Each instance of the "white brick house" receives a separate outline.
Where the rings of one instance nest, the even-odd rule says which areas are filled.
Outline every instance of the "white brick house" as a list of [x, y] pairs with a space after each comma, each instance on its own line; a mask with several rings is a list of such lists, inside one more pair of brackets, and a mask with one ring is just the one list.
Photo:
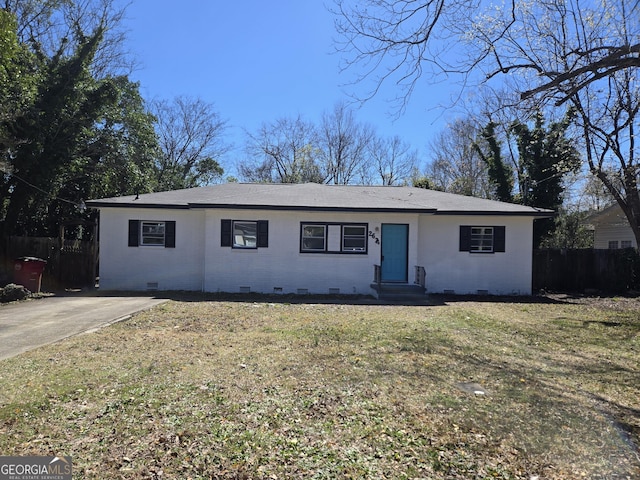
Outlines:
[[385, 285], [418, 285], [422, 291], [435, 293], [527, 295], [531, 293], [533, 220], [554, 214], [546, 210], [410, 187], [358, 186], [336, 186], [313, 184], [245, 184], [231, 183], [184, 190], [93, 200], [86, 205], [100, 210], [100, 288], [107, 290], [179, 290], [223, 292], [376, 294]]

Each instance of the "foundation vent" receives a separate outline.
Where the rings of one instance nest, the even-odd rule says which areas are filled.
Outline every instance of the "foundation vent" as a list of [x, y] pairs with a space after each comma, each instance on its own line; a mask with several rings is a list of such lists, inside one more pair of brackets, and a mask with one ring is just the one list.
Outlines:
[[240, 293], [250, 293], [251, 291], [250, 287], [248, 286], [241, 286], [239, 289]]
[[340, 289], [338, 288], [329, 288], [329, 294], [332, 295], [336, 295], [340, 294]]
[[306, 288], [298, 288], [297, 290], [297, 294], [301, 295], [305, 295], [309, 293], [308, 289]]
[[146, 286], [148, 291], [157, 291], [159, 287], [159, 286], [158, 282], [147, 282]]

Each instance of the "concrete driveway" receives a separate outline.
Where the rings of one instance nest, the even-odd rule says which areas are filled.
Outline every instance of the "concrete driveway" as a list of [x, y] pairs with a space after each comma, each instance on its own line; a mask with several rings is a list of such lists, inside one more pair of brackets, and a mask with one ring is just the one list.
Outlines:
[[167, 300], [150, 296], [110, 296], [104, 295], [83, 295], [55, 296], [14, 303], [0, 306], [0, 360], [14, 356], [26, 351], [81, 333], [100, 328], [125, 318], [134, 313], [151, 308]]

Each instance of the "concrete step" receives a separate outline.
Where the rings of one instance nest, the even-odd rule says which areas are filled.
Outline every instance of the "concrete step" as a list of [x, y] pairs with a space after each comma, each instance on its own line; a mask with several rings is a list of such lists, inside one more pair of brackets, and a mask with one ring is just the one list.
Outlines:
[[378, 294], [378, 298], [383, 299], [398, 299], [405, 298], [409, 299], [414, 298], [424, 298], [426, 295], [425, 288], [419, 285], [403, 283], [390, 283], [374, 284], [376, 283], [370, 285]]

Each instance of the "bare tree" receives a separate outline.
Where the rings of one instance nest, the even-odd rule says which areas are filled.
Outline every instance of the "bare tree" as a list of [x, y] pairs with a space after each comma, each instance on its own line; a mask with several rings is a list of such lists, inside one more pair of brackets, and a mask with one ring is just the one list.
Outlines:
[[163, 190], [194, 187], [215, 182], [222, 176], [223, 170], [220, 164], [220, 158], [230, 149], [223, 139], [226, 123], [212, 105], [202, 100], [183, 97], [178, 97], [172, 102], [162, 100], [151, 102], [151, 110], [156, 118], [156, 132], [161, 150], [156, 167], [156, 190]]
[[[578, 194], [576, 203], [578, 207], [584, 210], [595, 211], [599, 211], [616, 203], [615, 199], [601, 181], [595, 176], [592, 175], [580, 182], [581, 190]], [[611, 177], [615, 178], [615, 172], [608, 172]]]
[[[405, 104], [423, 73], [438, 74], [460, 73], [467, 82], [475, 73], [486, 81], [509, 78], [512, 87], [522, 98], [535, 103], [537, 108], [557, 106], [568, 103], [576, 109], [584, 140], [585, 157], [590, 171], [600, 179], [624, 211], [638, 241], [640, 243], [640, 196], [638, 191], [639, 171], [635, 135], [639, 126], [640, 90], [638, 71], [640, 64], [640, 3], [636, 0], [534, 0], [527, 2], [512, 0], [500, 7], [472, 0], [365, 0], [356, 6], [337, 0], [338, 28], [342, 41], [340, 48], [349, 54], [347, 65], [366, 65], [365, 77], [374, 77], [374, 95], [386, 81], [395, 80], [403, 89], [402, 100]], [[622, 181], [621, 185], [610, 175], [613, 170]], [[451, 54], [452, 46], [464, 47]]]
[[[374, 96], [386, 82], [395, 82], [406, 94], [397, 97], [403, 109], [418, 80], [426, 68], [433, 74], [446, 68], [439, 64], [444, 52], [444, 47], [434, 47], [434, 40], [446, 37], [439, 26], [448, 24], [449, 8], [444, 0], [406, 1], [390, 0], [370, 0], [362, 2], [353, 2], [346, 0], [336, 0], [336, 26], [339, 36], [338, 49], [350, 55], [344, 60], [344, 69], [357, 65], [364, 67], [363, 73], [357, 78], [358, 82], [374, 76], [374, 87], [360, 100], [367, 100]], [[465, 0], [451, 3], [470, 3]]]
[[97, 31], [101, 31], [101, 38], [91, 65], [93, 75], [99, 78], [109, 75], [129, 74], [134, 66], [134, 61], [126, 48], [126, 31], [123, 26], [128, 4], [113, 0], [3, 0], [1, 8], [17, 17], [18, 25], [17, 34], [22, 44], [29, 44], [38, 54], [50, 57], [57, 55], [72, 55], [76, 45], [81, 43]]
[[[640, 38], [639, 4], [622, 0], [604, 0], [599, 9], [590, 9], [577, 2], [561, 2], [557, 0], [549, 4], [544, 11], [524, 10], [519, 14], [523, 24], [539, 26], [535, 40], [530, 39], [532, 46], [520, 54], [521, 61], [527, 61], [532, 66], [519, 67], [513, 57], [505, 57], [502, 65], [513, 65], [505, 70], [518, 69], [530, 70], [537, 64], [542, 77], [547, 79], [545, 84], [523, 92], [523, 97], [537, 96], [540, 101], [552, 100], [556, 106], [566, 102], [575, 109], [583, 140], [583, 148], [588, 168], [604, 185], [625, 213], [636, 238], [640, 243], [640, 206], [638, 150], [635, 140], [636, 132], [640, 125], [640, 85], [637, 42]], [[522, 45], [522, 41], [517, 37], [507, 36], [510, 46]], [[627, 51], [635, 52], [628, 56]]]
[[[584, 145], [589, 169], [602, 183], [620, 206], [627, 218], [637, 241], [640, 246], [640, 193], [638, 189], [640, 177], [640, 166], [638, 156], [638, 148], [635, 141], [636, 132], [640, 126], [638, 111], [640, 107], [640, 80], [628, 70], [614, 74], [604, 85], [591, 85], [580, 92], [573, 94], [570, 100], [579, 113], [579, 123], [584, 135]], [[599, 88], [599, 92], [593, 92], [594, 88]], [[593, 101], [595, 95], [600, 101]]]
[[[528, 69], [534, 72], [537, 84], [520, 92], [526, 98], [542, 93], [554, 96], [561, 90], [565, 92], [556, 99], [561, 102], [567, 101], [571, 94], [594, 82], [618, 72], [640, 67], [640, 49], [638, 13], [640, 6], [638, 0], [607, 0], [600, 2], [585, 0], [560, 0], [524, 2], [513, 0], [504, 3], [502, 7], [473, 0], [365, 0], [357, 3], [347, 0], [335, 0], [336, 27], [339, 35], [338, 49], [347, 54], [345, 68], [355, 65], [366, 67], [357, 80], [373, 77], [375, 86], [369, 95], [375, 95], [385, 82], [391, 81], [404, 88], [404, 103], [423, 75], [469, 74], [481, 68], [489, 77]], [[567, 28], [562, 39], [568, 47], [561, 50], [549, 50], [544, 35], [560, 23]], [[607, 31], [611, 26], [618, 26], [615, 30]]]
[[352, 111], [348, 109], [345, 103], [337, 103], [331, 112], [325, 112], [322, 118], [319, 134], [319, 145], [322, 151], [322, 157], [323, 167], [327, 174], [326, 183], [341, 184], [348, 184], [355, 181], [367, 162], [367, 150], [374, 134], [371, 126], [358, 123], [355, 119]]
[[372, 169], [375, 173], [374, 174], [383, 185], [391, 185], [408, 184], [415, 172], [416, 167], [418, 163], [418, 155], [416, 150], [411, 148], [409, 144], [401, 140], [398, 136], [386, 138], [378, 137], [371, 142], [369, 150], [369, 155]]
[[281, 118], [270, 124], [264, 123], [256, 133], [248, 135], [247, 151], [250, 158], [243, 164], [239, 166], [240, 175], [245, 179], [251, 181], [282, 183], [300, 183], [309, 182], [324, 183], [326, 176], [321, 170], [318, 161], [320, 154], [318, 147], [318, 137], [316, 127], [299, 116], [295, 118]]
[[437, 189], [458, 194], [488, 198], [492, 197], [492, 190], [487, 173], [487, 167], [478, 151], [476, 146], [480, 133], [474, 122], [468, 119], [459, 119], [437, 135], [430, 145], [430, 149], [432, 153], [432, 161], [429, 166], [427, 175], [432, 181]]
[[337, 184], [366, 184], [381, 183], [385, 185], [393, 185], [409, 182], [417, 165], [417, 152], [398, 137], [386, 138], [377, 136], [371, 126], [357, 122], [351, 110], [343, 103], [337, 103], [332, 111], [324, 113], [319, 127], [299, 116], [295, 118], [282, 118], [271, 123], [264, 123], [256, 133], [248, 134], [247, 151], [248, 157], [238, 168], [240, 175], [244, 180], [256, 182], [297, 183], [309, 182]]

